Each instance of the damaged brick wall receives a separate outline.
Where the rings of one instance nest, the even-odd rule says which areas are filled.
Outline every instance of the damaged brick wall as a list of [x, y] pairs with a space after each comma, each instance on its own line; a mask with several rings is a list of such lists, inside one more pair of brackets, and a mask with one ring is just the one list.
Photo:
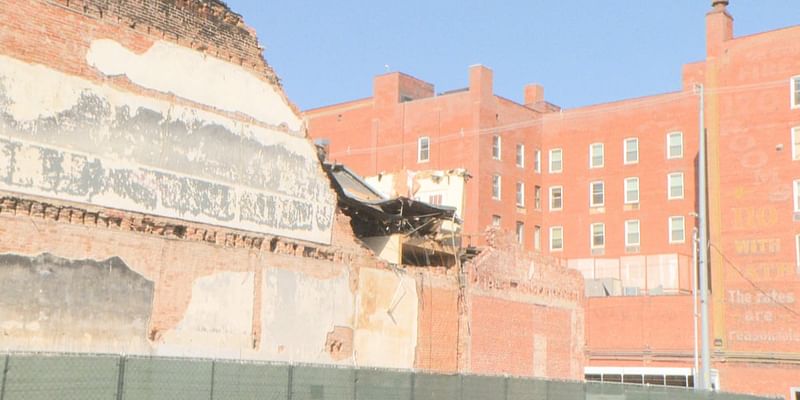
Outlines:
[[476, 373], [504, 374], [569, 379], [582, 379], [584, 358], [584, 311], [583, 278], [578, 272], [568, 269], [556, 260], [526, 252], [516, 243], [513, 233], [489, 229], [486, 235], [489, 248], [467, 264], [467, 310], [470, 322], [469, 369]]
[[258, 72], [271, 82], [278, 84], [278, 77], [262, 56], [263, 47], [259, 43], [254, 31], [246, 25], [241, 16], [230, 9], [223, 1], [215, 0], [46, 0], [46, 2], [90, 18], [104, 20], [117, 25], [152, 36], [165, 38], [187, 47], [200, 50], [219, 58], [225, 59]]
[[[471, 341], [472, 326], [487, 326], [490, 320], [481, 316], [486, 307], [469, 308], [476, 297], [530, 304], [561, 296], [559, 290], [536, 293], [528, 300], [524, 278], [514, 280], [521, 294], [507, 289], [506, 271], [489, 273], [503, 249], [495, 248], [473, 266], [469, 281], [451, 269], [393, 269], [378, 261], [354, 238], [346, 217], [332, 211], [327, 182], [314, 160], [304, 156], [308, 144], [301, 123], [262, 56], [256, 37], [222, 2], [195, 0], [25, 0], [0, 3], [0, 116], [0, 221], [0, 280], [24, 279], [24, 287], [64, 287], [72, 290], [68, 309], [59, 311], [30, 300], [31, 308], [0, 295], [1, 334], [7, 349], [25, 351], [65, 351], [256, 359], [450, 371], [495, 372], [513, 367], [470, 368], [469, 358], [481, 356], [480, 341]], [[194, 197], [203, 185], [164, 182], [152, 169], [197, 173], [212, 182], [238, 183], [243, 171], [264, 169], [263, 144], [289, 151], [276, 184], [254, 184], [287, 192], [318, 193], [315, 214], [301, 214], [311, 223], [325, 227], [312, 233], [249, 228], [224, 219], [241, 213], [220, 213], [218, 219], [197, 218], [207, 210], [194, 199], [206, 199], [224, 207], [229, 204], [207, 191]], [[177, 57], [179, 61], [224, 62], [223, 71], [239, 78], [244, 91], [256, 85], [264, 91], [250, 92], [255, 100], [242, 102], [239, 89], [217, 85], [220, 79], [203, 79], [193, 71], [181, 71], [165, 61]], [[98, 308], [80, 287], [95, 282], [112, 291], [96, 291], [112, 300]], [[38, 107], [25, 104], [27, 83], [54, 90], [31, 91], [45, 101]], [[127, 308], [114, 306], [132, 291], [138, 294], [125, 305], [138, 311], [102, 318], [97, 315]], [[164, 212], [164, 206], [181, 200], [199, 214]], [[225, 152], [254, 156], [235, 168], [223, 158]], [[69, 270], [44, 273], [50, 268], [86, 268], [68, 285]], [[550, 318], [534, 325], [551, 324], [566, 333], [566, 321]], [[150, 192], [150, 207], [138, 208], [135, 196]], [[198, 168], [182, 162], [192, 158], [218, 161]], [[99, 314], [73, 323], [80, 310], [98, 310]], [[295, 222], [291, 201], [279, 224]], [[97, 280], [91, 271], [126, 267]], [[106, 191], [119, 183], [136, 182], [122, 192]], [[112, 169], [95, 168], [102, 157], [110, 157]], [[119, 171], [128, 161], [140, 163], [143, 168]], [[76, 104], [66, 103], [58, 93], [75, 94]], [[252, 202], [250, 211], [267, 209], [266, 202]], [[215, 154], [192, 152], [214, 146]], [[107, 329], [111, 320], [122, 330]], [[285, 168], [298, 161], [304, 168]], [[189, 186], [191, 196], [177, 189]], [[38, 320], [52, 317], [47, 326]]]

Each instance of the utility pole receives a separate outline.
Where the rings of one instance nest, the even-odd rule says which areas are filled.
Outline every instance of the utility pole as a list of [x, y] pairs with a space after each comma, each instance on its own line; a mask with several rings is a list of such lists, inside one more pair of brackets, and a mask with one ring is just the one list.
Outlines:
[[710, 359], [709, 336], [708, 307], [708, 261], [709, 257], [708, 234], [708, 217], [707, 168], [706, 145], [706, 134], [704, 120], [704, 88], [702, 84], [697, 84], [694, 89], [699, 95], [699, 123], [698, 184], [699, 214], [698, 218], [699, 230], [699, 281], [701, 328], [701, 364], [699, 374], [695, 380], [695, 387], [702, 390], [710, 390]]
[[[692, 238], [692, 254], [693, 258], [692, 279], [693, 317], [693, 346], [694, 368], [693, 370], [695, 375], [699, 373], [699, 359], [698, 336], [698, 302], [697, 304], [698, 296], [698, 233], [697, 228], [694, 228]], [[698, 215], [694, 211], [691, 215], [695, 221], [697, 221]]]

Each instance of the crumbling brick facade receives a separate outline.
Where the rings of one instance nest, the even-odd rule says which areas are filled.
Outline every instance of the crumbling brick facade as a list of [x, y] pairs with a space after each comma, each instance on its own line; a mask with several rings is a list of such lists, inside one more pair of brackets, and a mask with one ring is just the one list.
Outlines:
[[[568, 377], [578, 377], [571, 368], [583, 351], [575, 346], [567, 356], [553, 338], [554, 332], [572, 335], [569, 343], [578, 343], [581, 335], [573, 318], [581, 301], [564, 297], [576, 283], [563, 267], [542, 265], [536, 274], [515, 280], [520, 288], [508, 288], [506, 270], [495, 267], [522, 253], [498, 246], [468, 269], [393, 268], [378, 260], [354, 238], [348, 218], [330, 208], [332, 195], [298, 118], [264, 59], [255, 34], [221, 2], [194, 0], [26, 0], [0, 3], [0, 239], [0, 310], [5, 350], [20, 351], [85, 352], [250, 359], [432, 370]], [[528, 353], [507, 357], [493, 352], [517, 350], [484, 348], [470, 326], [486, 327], [484, 300], [515, 303], [532, 316], [533, 332], [548, 340], [549, 358], [565, 356], [565, 364], [542, 370], [504, 365]], [[213, 64], [244, 87], [256, 86], [265, 95], [245, 104], [212, 81], [160, 82], [163, 64], [146, 65], [155, 48], [162, 59], [173, 57]], [[280, 162], [254, 156], [243, 163], [248, 172], [276, 167], [274, 174], [254, 183], [225, 152], [251, 153], [254, 146], [266, 152], [279, 148]], [[313, 199], [293, 198], [277, 207], [261, 189], [303, 192]], [[43, 85], [40, 108], [25, 104], [24, 85]], [[95, 155], [80, 147], [111, 133], [124, 142], [103, 142]], [[532, 282], [564, 275], [557, 285], [536, 293]], [[225, 197], [225, 184], [238, 187], [250, 185], [253, 191]], [[229, 213], [230, 203], [248, 196], [256, 200]], [[229, 141], [218, 145], [196, 145], [222, 137]], [[483, 364], [469, 364], [472, 357], [490, 360]], [[213, 160], [197, 167], [190, 159]], [[118, 64], [115, 55], [132, 62]], [[124, 169], [136, 161], [140, 169]], [[175, 169], [177, 178], [163, 178]], [[292, 197], [282, 191], [273, 198]], [[469, 306], [480, 297], [475, 312]]]

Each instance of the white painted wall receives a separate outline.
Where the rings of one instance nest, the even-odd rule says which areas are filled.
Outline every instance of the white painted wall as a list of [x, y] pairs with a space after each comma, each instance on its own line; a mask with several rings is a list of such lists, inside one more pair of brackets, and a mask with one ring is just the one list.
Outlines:
[[171, 93], [186, 99], [227, 111], [238, 112], [248, 115], [262, 122], [276, 126], [284, 123], [291, 131], [299, 131], [301, 127], [301, 120], [272, 85], [260, 79], [251, 72], [241, 67], [194, 50], [164, 41], [158, 41], [149, 49], [142, 54], [136, 54], [112, 39], [99, 39], [92, 42], [86, 57], [87, 64], [108, 76], [124, 75], [134, 83], [146, 88], [166, 93]]

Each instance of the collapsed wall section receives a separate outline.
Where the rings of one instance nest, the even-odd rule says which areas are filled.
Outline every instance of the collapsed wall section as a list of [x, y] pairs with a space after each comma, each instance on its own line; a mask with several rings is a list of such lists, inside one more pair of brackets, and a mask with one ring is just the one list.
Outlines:
[[[556, 305], [556, 318], [543, 317], [531, 307], [549, 308], [554, 292], [527, 297], [463, 277], [451, 270], [441, 274], [419, 269], [392, 268], [377, 261], [354, 238], [345, 217], [335, 212], [335, 199], [300, 120], [264, 60], [254, 34], [222, 2], [196, 0], [25, 0], [0, 3], [0, 158], [0, 331], [6, 351], [76, 352], [223, 358], [471, 372], [568, 375], [564, 370], [517, 370], [495, 349], [483, 349], [468, 326], [490, 327], [482, 301], [510, 302], [521, 308], [520, 315], [538, 315], [532, 326], [552, 349], [557, 347], [543, 327], [553, 324], [561, 334], [573, 334], [582, 320], [573, 318], [572, 303]], [[475, 273], [505, 279], [492, 268], [509, 256], [496, 248], [474, 265]], [[467, 363], [484, 355], [491, 363]]]

